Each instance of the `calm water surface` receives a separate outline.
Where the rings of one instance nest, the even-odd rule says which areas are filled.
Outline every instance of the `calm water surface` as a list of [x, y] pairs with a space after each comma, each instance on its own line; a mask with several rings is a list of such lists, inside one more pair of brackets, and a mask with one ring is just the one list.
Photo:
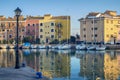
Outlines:
[[[28, 66], [32, 68], [36, 71], [39, 71], [43, 73], [43, 75], [44, 75], [52, 79], [53, 80], [95, 80], [100, 78], [102, 80], [120, 80], [120, 52], [119, 50], [99, 51], [84, 51], [62, 50], [46, 50], [42, 49], [38, 50], [34, 49], [28, 50], [30, 49], [27, 49], [23, 50], [19, 50], [19, 58], [20, 66], [23, 62], [24, 63]], [[7, 50], [5, 49], [1, 49], [0, 52], [0, 67], [14, 67], [15, 65], [15, 51], [12, 49]]]

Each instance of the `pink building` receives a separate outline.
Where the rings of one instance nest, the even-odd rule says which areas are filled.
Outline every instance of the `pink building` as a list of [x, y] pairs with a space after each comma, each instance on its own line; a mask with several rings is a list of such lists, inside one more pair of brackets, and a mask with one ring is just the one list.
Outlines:
[[26, 37], [31, 37], [33, 41], [37, 41], [36, 40], [39, 36], [39, 19], [33, 18], [29, 17], [31, 18], [27, 18], [26, 21]]

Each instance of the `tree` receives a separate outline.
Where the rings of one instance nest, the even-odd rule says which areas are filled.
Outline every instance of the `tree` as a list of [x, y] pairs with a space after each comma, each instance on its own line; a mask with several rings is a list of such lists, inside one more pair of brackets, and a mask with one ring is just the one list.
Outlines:
[[40, 44], [40, 38], [36, 38], [36, 44]]
[[80, 35], [76, 34], [76, 43], [79, 44], [80, 42]]
[[51, 40], [50, 44], [58, 44], [59, 43], [58, 39], [56, 39], [52, 41]]
[[76, 41], [76, 37], [75, 36], [71, 36], [70, 39], [70, 43], [74, 43], [74, 45]]
[[80, 35], [76, 34], [76, 39], [80, 39]]

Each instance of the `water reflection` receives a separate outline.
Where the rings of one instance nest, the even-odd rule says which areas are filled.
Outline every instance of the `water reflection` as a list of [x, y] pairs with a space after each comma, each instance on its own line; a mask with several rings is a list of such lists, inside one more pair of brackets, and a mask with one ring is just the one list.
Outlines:
[[[119, 66], [120, 68], [120, 51], [82, 51], [76, 50], [78, 51], [68, 50], [52, 50], [38, 49], [40, 50], [32, 49], [26, 49], [24, 50], [20, 50], [19, 52], [20, 64], [22, 64], [24, 62], [29, 66], [33, 68], [36, 71], [41, 71], [43, 74], [44, 75], [55, 80], [55, 79], [59, 79], [57, 78], [64, 80], [64, 79], [86, 80], [95, 80], [98, 78], [102, 79], [103, 80], [118, 80], [120, 76], [120, 71]], [[12, 49], [7, 50], [5, 49], [1, 49], [0, 52], [0, 67], [14, 67], [15, 65], [15, 51]]]

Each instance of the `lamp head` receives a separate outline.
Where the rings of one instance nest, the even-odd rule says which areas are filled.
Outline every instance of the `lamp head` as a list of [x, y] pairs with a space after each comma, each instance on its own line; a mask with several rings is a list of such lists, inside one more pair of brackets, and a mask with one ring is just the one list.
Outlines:
[[16, 16], [20, 16], [22, 11], [21, 10], [18, 6], [14, 11]]

